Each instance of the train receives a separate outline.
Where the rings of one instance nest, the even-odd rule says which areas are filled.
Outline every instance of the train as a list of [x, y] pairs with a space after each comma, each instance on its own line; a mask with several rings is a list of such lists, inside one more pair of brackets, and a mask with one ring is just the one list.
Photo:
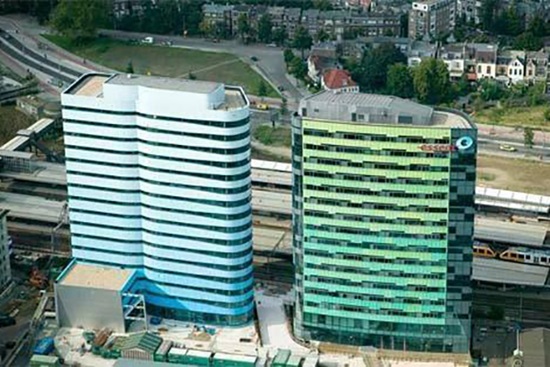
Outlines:
[[473, 248], [473, 253], [475, 257], [490, 258], [497, 258], [503, 260], [539, 266], [550, 267], [550, 252], [531, 249], [523, 247], [510, 247], [501, 252], [498, 252], [492, 248], [487, 244], [476, 241], [475, 240]]

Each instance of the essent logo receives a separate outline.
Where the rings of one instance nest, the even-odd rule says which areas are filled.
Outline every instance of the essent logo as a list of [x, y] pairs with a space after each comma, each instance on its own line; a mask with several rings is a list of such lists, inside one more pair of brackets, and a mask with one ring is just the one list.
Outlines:
[[462, 151], [467, 150], [473, 146], [474, 142], [472, 138], [468, 136], [465, 136], [458, 139], [455, 144], [425, 144], [418, 146], [422, 151], [433, 152], [445, 152]]

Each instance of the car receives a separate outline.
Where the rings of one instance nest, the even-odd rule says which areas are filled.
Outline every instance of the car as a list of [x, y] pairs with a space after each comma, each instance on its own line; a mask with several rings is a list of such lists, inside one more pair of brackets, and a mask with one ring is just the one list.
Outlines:
[[270, 47], [277, 47], [277, 44], [275, 43], [271, 43], [266, 46]]
[[152, 37], [146, 37], [141, 40], [141, 43], [146, 44], [154, 44], [154, 38]]
[[518, 150], [514, 147], [509, 145], [500, 145], [499, 148], [500, 150], [510, 152], [514, 152]]
[[261, 104], [257, 104], [257, 106], [256, 106], [258, 110], [269, 110], [269, 105], [264, 103], [259, 103]]
[[250, 59], [255, 62], [259, 61], [257, 60], [259, 59], [255, 56], [251, 56], [251, 58]]
[[284, 87], [279, 85], [278, 87], [277, 87], [280, 92], [281, 90], [281, 92], [285, 90]]

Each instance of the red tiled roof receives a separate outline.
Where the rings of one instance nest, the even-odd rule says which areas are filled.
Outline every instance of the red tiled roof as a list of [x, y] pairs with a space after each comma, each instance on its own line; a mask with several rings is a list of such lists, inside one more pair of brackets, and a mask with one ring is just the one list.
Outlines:
[[346, 70], [336, 69], [330, 69], [325, 72], [323, 76], [324, 83], [328, 89], [338, 89], [346, 87], [355, 86], [357, 85], [352, 79], [350, 75]]

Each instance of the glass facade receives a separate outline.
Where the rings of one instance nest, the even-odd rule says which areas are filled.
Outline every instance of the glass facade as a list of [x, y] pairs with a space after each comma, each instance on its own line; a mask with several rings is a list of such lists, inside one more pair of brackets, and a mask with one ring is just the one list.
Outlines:
[[381, 348], [402, 350], [464, 353], [469, 351], [471, 292], [470, 284], [474, 214], [475, 148], [476, 130], [471, 124], [461, 127], [377, 123], [371, 119], [368, 123], [308, 117], [305, 109], [293, 118], [293, 159], [294, 181], [293, 203], [295, 280], [296, 298], [294, 327], [297, 337], [344, 344], [371, 345]]
[[240, 88], [231, 91], [234, 104], [232, 108], [214, 108], [225, 101], [226, 93], [222, 84], [193, 84], [194, 90], [164, 89], [165, 84], [185, 82], [147, 79], [140, 77], [146, 87], [131, 78], [116, 82], [104, 81], [102, 95], [90, 96], [67, 93], [62, 94], [72, 251], [77, 261], [138, 270], [138, 278], [132, 286], [132, 292], [144, 294], [149, 313], [167, 318], [203, 323], [239, 326], [253, 320], [252, 228], [250, 168], [250, 125], [247, 99]]

